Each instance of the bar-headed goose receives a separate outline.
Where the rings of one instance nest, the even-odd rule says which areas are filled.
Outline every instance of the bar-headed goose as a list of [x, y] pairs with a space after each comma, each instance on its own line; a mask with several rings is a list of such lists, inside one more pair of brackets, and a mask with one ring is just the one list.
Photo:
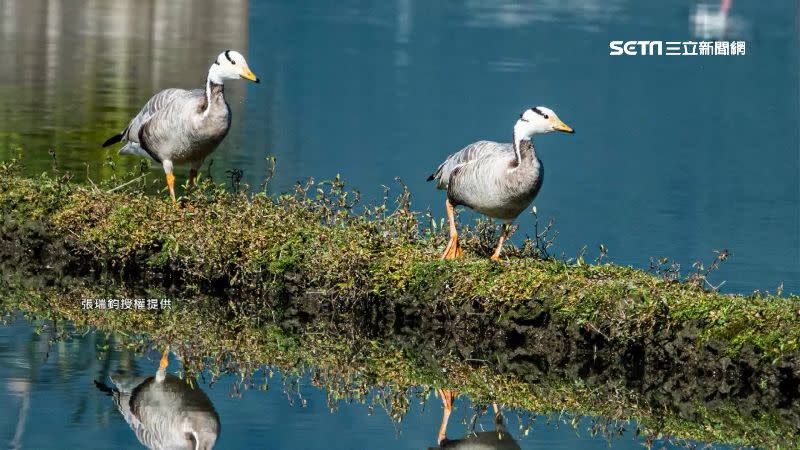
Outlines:
[[163, 166], [171, 198], [175, 203], [173, 164], [190, 163], [190, 183], [194, 182], [198, 170], [207, 156], [214, 151], [227, 134], [231, 123], [231, 113], [223, 94], [225, 80], [246, 79], [258, 83], [259, 79], [249, 68], [245, 58], [237, 51], [227, 50], [220, 53], [209, 69], [205, 88], [190, 90], [171, 88], [160, 91], [150, 99], [122, 132], [108, 139], [103, 147], [122, 141], [127, 144], [120, 149], [119, 154], [131, 154], [150, 158]]
[[504, 240], [508, 237], [510, 223], [529, 206], [539, 191], [543, 180], [543, 167], [535, 152], [531, 139], [533, 135], [558, 131], [573, 133], [573, 129], [562, 122], [551, 109], [539, 106], [525, 110], [514, 126], [512, 143], [500, 143], [489, 141], [475, 142], [448, 156], [427, 181], [437, 180], [437, 188], [447, 191], [446, 206], [450, 229], [450, 240], [442, 256], [443, 259], [453, 259], [463, 255], [459, 245], [453, 210], [454, 206], [463, 205], [483, 214], [504, 221], [499, 241], [491, 259], [498, 261]]

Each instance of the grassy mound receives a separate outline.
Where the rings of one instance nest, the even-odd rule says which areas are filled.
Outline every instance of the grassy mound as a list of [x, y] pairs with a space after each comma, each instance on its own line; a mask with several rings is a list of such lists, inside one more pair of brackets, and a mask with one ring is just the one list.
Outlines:
[[[235, 193], [207, 182], [188, 195], [177, 210], [164, 196], [147, 195], [135, 179], [101, 187], [72, 184], [68, 175], [23, 178], [12, 163], [0, 164], [0, 285], [5, 306], [114, 333], [127, 343], [171, 343], [183, 358], [187, 372], [236, 372], [245, 380], [263, 363], [294, 371], [314, 368], [316, 381], [331, 391], [331, 398], [362, 401], [377, 386], [388, 413], [399, 418], [408, 406], [410, 391], [438, 386], [454, 388], [484, 402], [497, 401], [515, 408], [541, 413], [601, 416], [613, 421], [638, 420], [652, 439], [660, 433], [705, 441], [792, 447], [798, 435], [797, 382], [800, 377], [800, 296], [726, 295], [704, 289], [700, 283], [682, 281], [612, 264], [571, 263], [546, 257], [546, 241], [526, 241], [521, 248], [508, 248], [506, 261], [498, 264], [487, 260], [495, 237], [486, 225], [462, 233], [467, 258], [455, 262], [438, 259], [446, 238], [432, 217], [412, 211], [407, 192], [374, 207], [359, 207], [356, 193], [346, 191], [339, 180], [298, 185], [294, 193], [281, 196]], [[155, 296], [182, 296], [172, 311], [84, 311], [79, 299], [119, 295], [102, 287], [118, 277], [143, 281], [150, 287], [172, 286], [173, 291]], [[70, 276], [82, 277], [78, 288], [71, 287]], [[51, 285], [67, 285], [67, 295]], [[336, 315], [344, 311], [351, 315], [345, 321]]]
[[[309, 294], [345, 302], [360, 301], [413, 303], [419, 305], [469, 305], [487, 312], [513, 310], [516, 316], [526, 316], [526, 309], [546, 309], [549, 317], [567, 327], [590, 329], [610, 341], [621, 342], [642, 339], [690, 322], [700, 327], [699, 341], [713, 339], [726, 343], [724, 351], [733, 354], [745, 347], [752, 347], [775, 361], [798, 352], [800, 344], [800, 297], [725, 295], [703, 289], [696, 283], [680, 282], [614, 264], [590, 265], [536, 257], [541, 248], [529, 241], [520, 249], [509, 249], [509, 260], [498, 264], [477, 255], [458, 261], [439, 260], [445, 237], [436, 229], [418, 224], [431, 219], [410, 210], [407, 193], [401, 194], [394, 205], [387, 203], [356, 212], [354, 194], [345, 190], [339, 181], [298, 186], [295, 193], [274, 198], [262, 193], [251, 195], [231, 193], [220, 186], [205, 184], [188, 196], [178, 210], [166, 198], [155, 198], [129, 186], [118, 190], [71, 184], [68, 177], [19, 178], [13, 163], [0, 165], [0, 206], [5, 230], [18, 229], [22, 223], [38, 222], [37, 240], [63, 240], [72, 254], [107, 271], [132, 274], [138, 279], [167, 278], [181, 285], [254, 294], [266, 299]], [[491, 242], [483, 233], [466, 233], [464, 244], [469, 255], [486, 254]], [[28, 236], [13, 237], [24, 246]]]

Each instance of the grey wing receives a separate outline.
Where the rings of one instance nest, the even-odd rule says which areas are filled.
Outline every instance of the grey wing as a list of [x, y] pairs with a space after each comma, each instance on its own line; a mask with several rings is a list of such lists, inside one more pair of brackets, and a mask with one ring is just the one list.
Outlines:
[[488, 141], [478, 141], [467, 146], [455, 153], [449, 155], [433, 174], [429, 176], [428, 181], [437, 179], [437, 188], [447, 190], [450, 180], [450, 176], [456, 167], [493, 155], [504, 155], [513, 151], [511, 144]]
[[477, 205], [475, 200], [481, 201], [492, 201], [496, 195], [503, 194], [496, 182], [499, 167], [507, 167], [511, 157], [510, 153], [503, 151], [493, 151], [485, 154], [481, 157], [455, 166], [451, 170], [446, 190], [448, 197], [452, 203], [466, 205], [474, 209]]
[[139, 419], [134, 413], [131, 408], [131, 399], [135, 390], [140, 386], [151, 379], [153, 377], [131, 377], [119, 375], [111, 376], [112, 381], [116, 388], [113, 394], [113, 399], [118, 410], [132, 430], [141, 444], [148, 448], [159, 448], [159, 440]]
[[149, 121], [152, 116], [158, 111], [163, 109], [177, 98], [187, 95], [190, 91], [174, 88], [162, 90], [151, 97], [145, 104], [140, 111], [130, 122], [126, 128], [122, 133], [123, 139], [127, 141], [138, 142], [138, 137], [141, 126], [145, 123]]
[[163, 149], [168, 147], [167, 142], [186, 139], [193, 140], [192, 120], [187, 120], [187, 115], [199, 110], [206, 97], [201, 89], [200, 90], [183, 91], [173, 97], [167, 104], [153, 112], [145, 122], [139, 126], [137, 139], [138, 145], [152, 158], [158, 162], [173, 156], [161, 153]]
[[154, 449], [159, 447], [159, 440], [139, 419], [131, 410], [130, 405], [131, 395], [126, 393], [118, 392], [114, 392], [114, 401], [119, 411], [134, 433], [141, 444], [148, 448]]
[[134, 155], [151, 158], [155, 161], [160, 162], [159, 158], [153, 155], [142, 147], [139, 142], [139, 134], [143, 125], [147, 123], [157, 112], [166, 108], [176, 99], [187, 95], [191, 92], [183, 89], [171, 88], [160, 91], [150, 98], [135, 117], [131, 120], [126, 128], [118, 135], [116, 135], [106, 141], [102, 146], [105, 147], [119, 141], [123, 141], [127, 143], [119, 150], [119, 154], [124, 155]]

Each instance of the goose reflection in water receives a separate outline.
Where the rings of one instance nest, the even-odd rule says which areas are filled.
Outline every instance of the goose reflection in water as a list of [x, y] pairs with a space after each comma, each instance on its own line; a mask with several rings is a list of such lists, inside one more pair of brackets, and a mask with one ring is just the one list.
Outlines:
[[446, 430], [450, 414], [452, 411], [452, 404], [456, 394], [454, 391], [439, 389], [439, 394], [443, 402], [443, 414], [438, 436], [438, 447], [428, 450], [445, 449], [472, 450], [520, 450], [520, 447], [513, 438], [506, 430], [502, 414], [496, 403], [493, 404], [495, 431], [472, 432], [466, 436], [460, 439], [448, 439], [446, 436]]
[[112, 396], [119, 411], [144, 446], [153, 450], [209, 450], [213, 448], [220, 431], [219, 417], [207, 395], [197, 387], [192, 387], [183, 380], [166, 372], [168, 361], [168, 349], [163, 354], [158, 370], [154, 376], [140, 377], [121, 375], [114, 375], [110, 377], [114, 387], [109, 387], [103, 383], [95, 382], [98, 388]]
[[703, 0], [700, 4], [695, 5], [689, 16], [690, 30], [695, 38], [703, 40], [721, 40], [742, 39], [747, 33], [750, 27], [748, 22], [743, 16], [736, 16], [731, 14], [733, 0], [719, 0], [718, 4], [715, 3], [711, 4], [707, 3]]

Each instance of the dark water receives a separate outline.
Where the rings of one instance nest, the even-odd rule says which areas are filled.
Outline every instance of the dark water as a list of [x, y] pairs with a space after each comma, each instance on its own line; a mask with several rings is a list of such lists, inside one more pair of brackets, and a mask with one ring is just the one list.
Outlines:
[[[0, 156], [8, 159], [22, 147], [30, 174], [50, 169], [53, 148], [59, 165], [76, 171], [78, 179], [119, 176], [137, 164], [97, 145], [124, 125], [154, 91], [168, 86], [201, 86], [210, 60], [223, 48], [239, 48], [264, 81], [260, 86], [229, 82], [228, 97], [235, 114], [232, 132], [213, 158], [212, 175], [221, 180], [229, 168], [243, 168], [246, 182], [257, 187], [264, 179], [267, 153], [278, 156], [278, 172], [270, 188], [275, 192], [287, 191], [296, 180], [331, 178], [338, 173], [373, 202], [400, 176], [411, 188], [416, 209], [430, 208], [443, 218], [443, 195], [423, 180], [446, 155], [477, 139], [510, 140], [511, 128], [520, 111], [532, 105], [548, 105], [578, 131], [575, 135], [547, 135], [535, 141], [548, 176], [535, 205], [543, 219], [554, 218], [559, 233], [554, 253], [571, 257], [588, 245], [587, 260], [596, 257], [599, 243], [605, 244], [614, 262], [647, 268], [649, 256], [674, 258], [686, 271], [697, 259], [709, 263], [715, 250], [728, 249], [734, 254], [711, 279], [727, 292], [773, 291], [783, 282], [785, 292], [800, 293], [800, 125], [797, 2], [732, 2], [725, 31], [705, 30], [709, 39], [746, 40], [747, 55], [731, 57], [609, 57], [609, 40], [689, 40], [696, 37], [690, 27], [699, 5], [693, 0], [648, 3], [630, 0], [578, 1], [321, 1], [302, 5], [289, 1], [207, 0], [190, 7], [187, 1], [119, 2], [1, 0], [0, 7]], [[532, 232], [532, 218], [525, 213], [516, 239]], [[152, 177], [163, 188], [160, 171]]]
[[[0, 401], [4, 408], [0, 416], [0, 442], [4, 449], [142, 449], [135, 436], [114, 405], [113, 400], [95, 387], [94, 380], [109, 383], [109, 374], [120, 371], [140, 375], [152, 375], [156, 372], [159, 354], [140, 357], [103, 336], [92, 333], [66, 341], [50, 343], [52, 328], [36, 329], [18, 318], [0, 329]], [[219, 416], [222, 429], [215, 448], [222, 449], [269, 448], [278, 449], [424, 449], [436, 446], [442, 415], [442, 403], [432, 395], [425, 402], [413, 400], [409, 411], [400, 422], [391, 419], [385, 410], [378, 406], [340, 402], [332, 412], [324, 391], [311, 385], [308, 376], [284, 375], [276, 371], [267, 381], [268, 389], [244, 392], [236, 390], [237, 380], [235, 376], [223, 376], [212, 386], [202, 382], [198, 387], [207, 394]], [[538, 417], [504, 410], [506, 430], [522, 449], [601, 449], [606, 448], [633, 449], [642, 448], [642, 442], [631, 434], [636, 424], [627, 424], [625, 434], [610, 441], [600, 435], [590, 438], [591, 419], [583, 419], [573, 428], [569, 414], [560, 419], [554, 417]], [[447, 439], [465, 438], [470, 431], [490, 431], [495, 428], [490, 415], [480, 415], [472, 426], [476, 411], [468, 399], [458, 398], [448, 424]], [[169, 371], [179, 372], [180, 363], [172, 359]]]

